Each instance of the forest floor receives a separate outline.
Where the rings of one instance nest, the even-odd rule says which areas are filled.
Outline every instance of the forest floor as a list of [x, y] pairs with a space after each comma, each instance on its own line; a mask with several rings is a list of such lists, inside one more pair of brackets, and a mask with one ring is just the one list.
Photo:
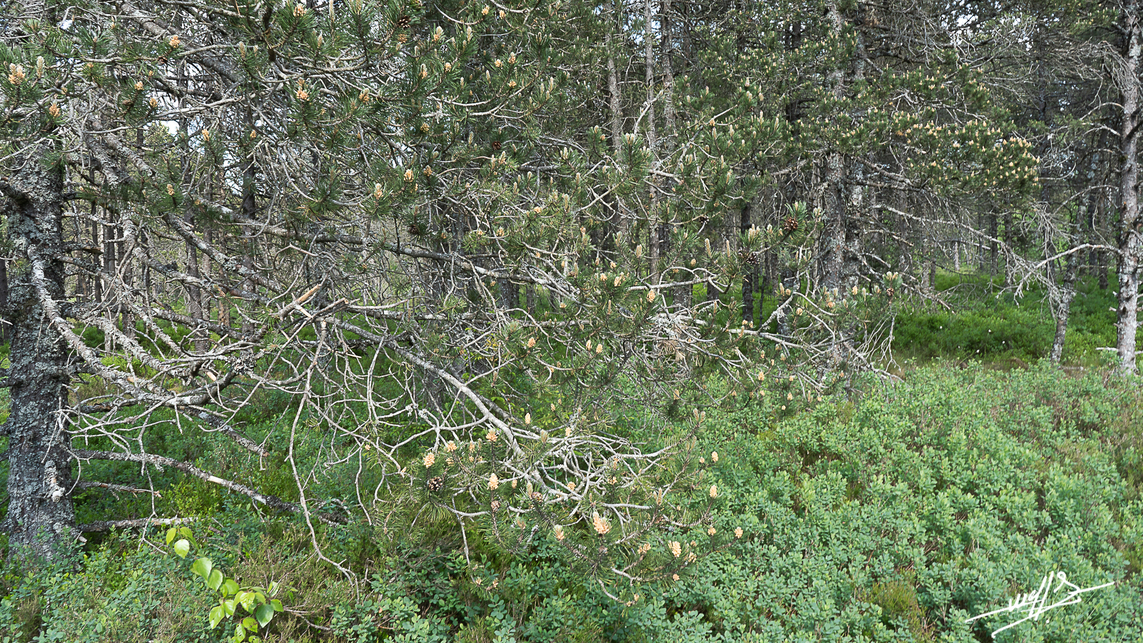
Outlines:
[[[296, 517], [253, 511], [248, 500], [172, 475], [163, 494], [194, 532], [194, 557], [173, 556], [162, 528], [97, 534], [49, 567], [32, 569], [10, 561], [0, 572], [0, 640], [9, 641], [232, 641], [239, 619], [222, 613], [222, 624], [212, 629], [209, 616], [220, 597], [190, 570], [193, 558], [208, 555], [215, 568], [245, 587], [276, 588], [285, 612], [260, 630], [263, 640], [286, 641], [988, 641], [992, 631], [1036, 615], [998, 636], [1005, 641], [1143, 641], [1143, 388], [1112, 374], [1102, 347], [1114, 343], [1111, 293], [1085, 280], [1076, 299], [1063, 370], [1043, 361], [1055, 329], [1035, 291], [1017, 301], [989, 280], [940, 275], [940, 297], [958, 313], [931, 302], [905, 307], [897, 317], [895, 380], [860, 380], [853, 391], [788, 411], [762, 398], [710, 408], [693, 448], [720, 454], [705, 472], [720, 490], [713, 517], [714, 531], [678, 534], [710, 546], [681, 576], [625, 589], [641, 598], [623, 603], [608, 598], [597, 583], [560, 555], [554, 536], [543, 533], [527, 548], [508, 551], [474, 523], [463, 541], [453, 522], [397, 513], [389, 526], [358, 521], [310, 532]], [[228, 452], [202, 452], [191, 458], [255, 476], [263, 490], [289, 497], [290, 479], [281, 461], [251, 462]], [[76, 497], [80, 518], [148, 513], [153, 499], [84, 492]], [[264, 399], [246, 420], [252, 430], [275, 431], [275, 416], [289, 401]], [[683, 423], [651, 437], [634, 417], [625, 425], [634, 439], [669, 441], [686, 433]], [[976, 615], [1006, 608], [1014, 596], [1037, 591], [1047, 583], [1042, 602], [968, 622]], [[348, 576], [314, 555], [313, 537], [327, 557], [350, 571]], [[336, 495], [339, 473], [330, 472], [326, 492]]]

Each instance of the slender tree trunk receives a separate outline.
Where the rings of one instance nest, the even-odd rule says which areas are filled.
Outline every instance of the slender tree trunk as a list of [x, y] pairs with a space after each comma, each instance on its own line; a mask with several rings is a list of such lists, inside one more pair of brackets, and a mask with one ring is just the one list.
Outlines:
[[645, 24], [644, 41], [646, 98], [647, 106], [645, 116], [648, 145], [654, 154], [657, 146], [654, 100], [655, 96], [655, 76], [654, 69], [655, 65], [652, 28], [651, 27], [653, 14], [651, 0], [644, 0], [644, 12]]
[[[612, 7], [611, 23], [608, 27], [606, 43], [607, 47], [607, 59], [610, 123], [612, 152], [617, 163], [621, 155], [623, 130], [621, 94], [616, 56], [616, 34], [622, 31], [622, 0], [613, 0]], [[623, 215], [621, 203], [615, 194], [611, 194], [604, 204], [611, 210], [609, 224], [602, 233], [600, 244], [605, 249], [617, 248], [613, 237], [618, 230], [624, 239], [628, 238], [628, 222]]]
[[[105, 314], [113, 321], [119, 308], [123, 304], [120, 300], [122, 296], [118, 288], [114, 285], [118, 270], [118, 248], [119, 244], [116, 240], [117, 228], [116, 221], [118, 213], [109, 208], [104, 208], [104, 217], [110, 223], [103, 225], [103, 250], [102, 254], [103, 262], [103, 272], [109, 279], [106, 291], [106, 299], [110, 305], [110, 312]], [[115, 340], [110, 336], [105, 336], [104, 341], [109, 346], [113, 346]], [[107, 184], [105, 180], [103, 190], [107, 190]]]
[[55, 545], [73, 538], [75, 518], [70, 491], [73, 483], [67, 450], [67, 418], [68, 350], [53, 325], [49, 310], [64, 301], [65, 271], [60, 258], [65, 254], [62, 227], [62, 180], [59, 170], [43, 167], [45, 149], [31, 154], [5, 187], [10, 236], [27, 260], [18, 263], [5, 316], [14, 322], [10, 356], [10, 416], [3, 428], [8, 437], [8, 511], [3, 526], [15, 551], [49, 559], [55, 555]]
[[1123, 16], [1126, 45], [1124, 60], [1126, 68], [1120, 89], [1123, 114], [1120, 145], [1122, 162], [1120, 184], [1122, 202], [1121, 235], [1118, 266], [1117, 349], [1121, 372], [1133, 374], [1136, 370], [1136, 335], [1138, 327], [1139, 281], [1140, 254], [1143, 249], [1143, 219], [1140, 212], [1138, 160], [1138, 146], [1141, 102], [1140, 89], [1140, 75], [1143, 70], [1143, 18], [1140, 14], [1143, 3], [1138, 0], [1130, 0], [1124, 4]]
[[[7, 311], [8, 308], [9, 296], [8, 263], [7, 259], [0, 258], [0, 311]], [[6, 343], [11, 339], [10, 323], [5, 317], [0, 320], [0, 343]]]
[[[202, 296], [201, 289], [194, 285], [187, 285], [186, 290], [187, 313], [196, 323], [197, 327], [192, 330], [196, 351], [203, 352], [209, 349], [208, 340], [203, 336], [204, 332], [200, 325], [203, 320]], [[185, 255], [186, 271], [188, 275], [194, 278], [200, 278], [200, 273], [197, 249], [188, 241], [185, 245]], [[193, 223], [189, 210], [183, 219], [189, 224]]]
[[[243, 190], [242, 213], [248, 219], [257, 219], [258, 213], [256, 198], [256, 178], [257, 174], [256, 159], [252, 150], [243, 169]], [[251, 241], [247, 240], [243, 242], [243, 265], [247, 268], [252, 268], [254, 247]], [[243, 334], [253, 334], [253, 326], [247, 318], [243, 317], [241, 322]], [[247, 128], [253, 131], [254, 121], [251, 109], [247, 107], [245, 117]], [[255, 289], [254, 284], [247, 278], [243, 283], [245, 289]], [[229, 319], [229, 308], [226, 315]]]
[[[747, 257], [744, 252], [743, 259], [742, 310], [742, 320], [753, 326], [755, 301], [754, 292], [756, 277], [758, 271], [757, 260], [752, 257]], [[740, 231], [743, 235], [747, 234], [751, 226], [751, 207], [748, 202], [742, 207], [740, 219]]]
[[607, 48], [607, 60], [609, 103], [609, 121], [613, 154], [618, 158], [622, 143], [622, 119], [621, 98], [615, 49], [616, 45], [614, 33], [620, 28], [621, 14], [619, 0], [614, 0], [612, 7], [612, 22], [608, 27], [606, 42]]
[[[660, 52], [659, 61], [663, 85], [663, 132], [659, 144], [659, 158], [669, 158], [674, 149], [674, 138], [676, 123], [675, 110], [673, 102], [674, 81], [672, 61], [673, 44], [672, 39], [672, 15], [671, 0], [660, 0]], [[667, 247], [666, 239], [670, 222], [662, 220], [660, 212], [656, 211], [655, 222], [651, 234], [652, 253], [654, 257], [652, 272], [656, 283], [661, 282], [660, 268], [661, 258]]]
[[1078, 264], [1079, 252], [1073, 252], [1068, 256], [1064, 274], [1060, 289], [1059, 300], [1056, 304], [1055, 309], [1056, 332], [1050, 355], [1051, 362], [1057, 365], [1061, 361], [1070, 312], [1070, 306], [1075, 296], [1075, 283]]
[[989, 263], [988, 272], [990, 276], [995, 276], [998, 269], [998, 245], [997, 241], [998, 227], [998, 220], [994, 209], [990, 209], [988, 217], [988, 229], [990, 238], [989, 245]]
[[[647, 121], [646, 129], [648, 146], [651, 151], [652, 163], [657, 162], [659, 155], [655, 115], [655, 65], [652, 26], [652, 0], [644, 0], [644, 12], [645, 24], [644, 39], [646, 98], [646, 113], [644, 117]], [[648, 221], [648, 235], [650, 275], [654, 276], [658, 272], [659, 254], [660, 250], [657, 235], [659, 220], [659, 202], [657, 181], [652, 180]]]
[[[1009, 248], [1015, 249], [1016, 237], [1013, 231], [1014, 229], [1012, 215], [1012, 208], [1006, 203], [1003, 219], [1003, 230], [1004, 240]], [[1010, 286], [1013, 273], [1009, 253], [1005, 253], [1005, 266], [1004, 283], [1005, 287]], [[998, 234], [997, 238], [1000, 238]]]
[[[101, 227], [97, 219], [98, 210], [94, 200], [91, 204], [91, 213], [92, 217], [91, 226], [91, 232], [92, 248], [100, 248], [100, 235]], [[102, 279], [98, 273], [92, 278], [93, 292], [93, 302], [102, 302]]]
[[[661, 0], [660, 28], [661, 32], [660, 63], [664, 86], [663, 112], [664, 116], [664, 139], [671, 141], [676, 132], [676, 120], [673, 99], [674, 81], [672, 60], [673, 44], [672, 38], [673, 18], [671, 11], [672, 0]], [[666, 149], [673, 149], [672, 145], [666, 145]]]
[[126, 337], [133, 338], [135, 334], [134, 320], [129, 310], [127, 298], [131, 296], [132, 284], [134, 275], [133, 270], [133, 264], [128, 254], [130, 250], [127, 245], [127, 239], [120, 239], [114, 242], [118, 276], [126, 288], [117, 295], [117, 305], [120, 315], [119, 324], [122, 331]]
[[[1105, 291], [1109, 288], [1108, 272], [1109, 272], [1108, 258], [1109, 254], [1107, 251], [1097, 251], [1096, 258], [1096, 268], [1098, 276], [1100, 290]], [[1096, 221], [1097, 229], [1104, 228], [1109, 204], [1106, 194], [1102, 192], [1097, 199], [1096, 212]]]

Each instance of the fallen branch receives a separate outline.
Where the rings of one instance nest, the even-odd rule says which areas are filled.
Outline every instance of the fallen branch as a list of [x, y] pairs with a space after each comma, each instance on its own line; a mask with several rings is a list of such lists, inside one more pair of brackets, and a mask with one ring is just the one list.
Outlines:
[[[248, 496], [253, 500], [272, 508], [297, 513], [302, 512], [302, 507], [296, 503], [289, 502], [268, 494], [264, 494], [242, 484], [221, 478], [187, 463], [155, 454], [83, 450], [77, 450], [72, 453], [77, 459], [84, 460], [94, 459], [127, 462], [137, 462], [159, 467], [171, 467], [210, 483], [216, 484], [234, 492]], [[331, 519], [317, 514], [318, 519], [327, 524], [340, 524]]]
[[121, 485], [92, 481], [79, 481], [76, 486], [81, 489], [92, 488], [100, 488], [105, 489], [113, 493], [122, 492], [136, 494], [143, 493], [152, 494], [158, 498], [162, 497], [160, 492], [148, 489], [137, 488]]
[[176, 525], [195, 521], [194, 517], [173, 517], [171, 518], [152, 518], [99, 521], [78, 525], [77, 528], [82, 532], [90, 532], [107, 531], [111, 529], [136, 528], [140, 528], [152, 526]]

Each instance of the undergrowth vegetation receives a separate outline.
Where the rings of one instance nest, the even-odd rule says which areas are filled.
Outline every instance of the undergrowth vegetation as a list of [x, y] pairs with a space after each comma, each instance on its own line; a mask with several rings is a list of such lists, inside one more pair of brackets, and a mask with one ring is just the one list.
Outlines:
[[[939, 271], [934, 281], [935, 297], [929, 301], [915, 301], [904, 308], [896, 320], [893, 348], [898, 358], [928, 361], [932, 359], [1014, 361], [1030, 363], [1049, 355], [1056, 328], [1044, 293], [1040, 287], [1027, 288], [1018, 299], [1002, 282], [1002, 278], [977, 275], [963, 275]], [[1067, 364], [1089, 366], [1107, 365], [1113, 353], [1097, 350], [1114, 346], [1116, 338], [1115, 317], [1116, 295], [1109, 289], [1100, 289], [1097, 278], [1086, 278], [1078, 281], [1069, 316], [1062, 361]]]
[[[1020, 617], [1005, 614], [967, 625], [968, 617], [1003, 607], [1015, 594], [1034, 591], [1046, 574], [1060, 570], [1079, 587], [1116, 583], [1000, 635], [1010, 641], [1139, 640], [1143, 631], [1143, 394], [1129, 382], [1090, 372], [1066, 376], [1048, 365], [999, 372], [978, 366], [908, 370], [901, 382], [863, 382], [852, 397], [839, 395], [795, 409], [792, 400], [740, 399], [735, 405], [708, 407], [693, 449], [704, 455], [707, 480], [719, 489], [711, 527], [671, 535], [702, 556], [674, 579], [624, 588], [626, 601], [614, 601], [567, 556], [554, 534], [535, 531], [523, 546], [507, 549], [486, 522], [475, 521], [462, 534], [452, 514], [398, 505], [385, 521], [309, 529], [292, 517], [253, 512], [246, 500], [173, 478], [167, 498], [192, 520], [197, 555], [211, 558], [215, 570], [245, 587], [277, 587], [284, 611], [258, 632], [265, 640], [282, 641], [900, 641], [988, 641], [989, 632]], [[89, 536], [89, 542], [36, 575], [11, 564], [0, 579], [0, 641], [232, 641], [240, 614], [211, 629], [207, 616], [220, 599], [164, 541], [163, 528]], [[263, 485], [280, 485], [273, 463], [220, 454], [201, 454], [262, 475]], [[651, 434], [633, 419], [621, 428], [640, 441], [669, 441], [690, 431], [684, 423]], [[329, 498], [350, 493], [341, 470], [325, 477]], [[88, 494], [79, 505], [95, 515], [101, 497]], [[314, 538], [325, 556], [348, 570], [348, 576], [314, 554]], [[264, 420], [261, 431], [276, 431], [273, 420]]]

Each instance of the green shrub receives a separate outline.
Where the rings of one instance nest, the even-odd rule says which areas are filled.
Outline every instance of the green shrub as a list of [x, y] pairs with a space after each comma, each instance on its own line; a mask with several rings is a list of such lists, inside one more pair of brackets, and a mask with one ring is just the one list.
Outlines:
[[[207, 504], [192, 484], [162, 500], [187, 509], [207, 508], [193, 527], [205, 554], [240, 585], [267, 587], [271, 581], [292, 589], [283, 612], [264, 631], [266, 641], [776, 641], [985, 641], [992, 630], [1011, 621], [1001, 615], [968, 625], [967, 617], [1004, 606], [1017, 592], [1033, 591], [1046, 573], [1063, 570], [1081, 588], [1115, 580], [1115, 586], [1085, 595], [1083, 605], [1061, 607], [1005, 633], [1005, 640], [1140, 640], [1143, 628], [1143, 394], [1134, 383], [1094, 371], [1068, 375], [1043, 363], [1027, 368], [998, 373], [981, 367], [912, 369], [901, 382], [861, 382], [852, 399], [837, 396], [780, 414], [766, 398], [706, 406], [696, 449], [710, 460], [702, 485], [717, 484], [721, 500], [713, 516], [714, 533], [675, 526], [678, 540], [702, 542], [709, 555], [668, 581], [610, 588], [625, 597], [616, 603], [569, 558], [551, 534], [537, 532], [516, 547], [501, 545], [486, 522], [470, 522], [463, 538], [450, 516], [401, 506], [373, 524], [317, 525], [316, 541], [324, 554], [368, 581], [355, 584], [313, 554], [310, 529], [294, 517], [256, 516], [243, 498], [227, 494]], [[188, 563], [154, 550], [162, 531], [145, 534], [110, 534], [35, 574], [10, 564], [5, 570], [0, 608], [0, 640], [216, 641], [230, 633], [211, 629], [205, 616], [217, 601], [187, 569]], [[692, 423], [646, 425], [636, 409], [615, 413], [617, 427], [643, 442], [685, 435]], [[219, 467], [257, 469], [238, 452], [220, 459]], [[313, 483], [327, 493], [338, 490], [337, 470]], [[727, 384], [712, 377], [705, 390], [717, 398]], [[304, 434], [298, 448], [316, 448], [317, 438]]]
[[[939, 359], [974, 359], [988, 361], [1010, 359], [1031, 362], [1048, 356], [1055, 336], [1055, 323], [1042, 290], [1037, 287], [1026, 290], [1019, 300], [1002, 288], [999, 278], [976, 275], [960, 275], [939, 271], [935, 281], [936, 293], [950, 308], [939, 307], [927, 302], [916, 302], [899, 314], [895, 328], [893, 349], [898, 358], [926, 360]], [[1095, 366], [1107, 363], [1110, 355], [1097, 349], [1115, 345], [1115, 295], [1108, 289], [1101, 290], [1095, 277], [1078, 280], [1070, 312], [1063, 357], [1066, 363]]]

